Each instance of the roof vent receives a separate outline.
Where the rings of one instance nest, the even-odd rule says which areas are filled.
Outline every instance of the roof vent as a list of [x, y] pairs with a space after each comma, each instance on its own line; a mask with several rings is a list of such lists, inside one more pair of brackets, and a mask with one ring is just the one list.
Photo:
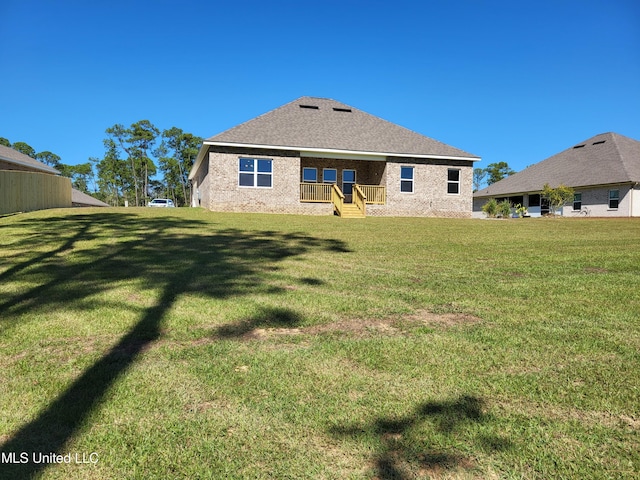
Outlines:
[[351, 113], [352, 111], [353, 110], [349, 108], [345, 108], [333, 107], [333, 110], [339, 112], [347, 112]]
[[575, 149], [582, 148], [586, 145], [584, 144], [580, 145], [577, 145], [573, 147]]
[[595, 145], [602, 144], [606, 142], [606, 140], [601, 140], [603, 141], [597, 141], [592, 143], [592, 145]]
[[319, 107], [314, 105], [307, 105], [299, 104], [300, 108], [308, 109], [312, 109], [317, 110], [319, 109]]

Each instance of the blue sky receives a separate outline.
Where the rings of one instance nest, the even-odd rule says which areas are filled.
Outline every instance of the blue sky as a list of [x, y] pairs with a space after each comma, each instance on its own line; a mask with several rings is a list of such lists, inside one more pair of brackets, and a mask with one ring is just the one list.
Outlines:
[[335, 99], [481, 157], [480, 167], [503, 160], [518, 171], [594, 135], [612, 131], [640, 140], [640, 4], [639, 0], [471, 1], [376, 1], [328, 0], [270, 1], [0, 0], [0, 136], [30, 144], [37, 152], [48, 150], [60, 155], [64, 163], [76, 164], [104, 154], [105, 129], [117, 123], [127, 125], [146, 118], [162, 130], [174, 126], [206, 138], [304, 95]]

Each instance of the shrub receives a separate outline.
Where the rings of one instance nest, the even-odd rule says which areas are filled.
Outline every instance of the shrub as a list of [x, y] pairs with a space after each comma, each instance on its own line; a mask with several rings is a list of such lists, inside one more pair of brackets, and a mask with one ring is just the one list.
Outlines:
[[516, 204], [514, 207], [517, 215], [521, 218], [525, 215], [528, 215], [528, 212], [527, 207], [521, 204]]
[[498, 204], [495, 198], [490, 198], [482, 207], [482, 211], [490, 218], [495, 218], [498, 212]]
[[507, 201], [506, 199], [497, 204], [498, 210], [498, 214], [504, 218], [510, 218], [511, 216], [511, 204], [508, 199]]
[[550, 211], [550, 215], [555, 215], [558, 210], [574, 199], [574, 192], [573, 188], [560, 184], [557, 188], [552, 188], [547, 182], [543, 188], [541, 196], [548, 201]]

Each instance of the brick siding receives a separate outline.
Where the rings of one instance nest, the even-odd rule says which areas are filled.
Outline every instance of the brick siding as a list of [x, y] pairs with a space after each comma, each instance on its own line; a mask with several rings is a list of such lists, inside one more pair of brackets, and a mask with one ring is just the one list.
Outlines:
[[[318, 169], [318, 182], [322, 181], [322, 168], [336, 168], [338, 176], [338, 185], [342, 187], [342, 171], [347, 168], [356, 170], [356, 181], [361, 184], [385, 186], [387, 191], [387, 205], [367, 205], [367, 215], [380, 216], [430, 216], [470, 218], [472, 211], [472, 176], [473, 164], [469, 161], [446, 161], [405, 158], [388, 158], [388, 162], [301, 157], [297, 151], [265, 150], [248, 150], [229, 147], [211, 147], [194, 179], [194, 190], [200, 190], [200, 205], [213, 211], [278, 213], [331, 215], [333, 211], [332, 205], [327, 203], [303, 203], [299, 201], [302, 167], [313, 167]], [[238, 183], [238, 161], [240, 157], [271, 159], [273, 169], [272, 188], [240, 187]], [[400, 170], [403, 165], [414, 166], [414, 193], [400, 193]], [[453, 195], [447, 193], [448, 168], [460, 169], [460, 193]]]

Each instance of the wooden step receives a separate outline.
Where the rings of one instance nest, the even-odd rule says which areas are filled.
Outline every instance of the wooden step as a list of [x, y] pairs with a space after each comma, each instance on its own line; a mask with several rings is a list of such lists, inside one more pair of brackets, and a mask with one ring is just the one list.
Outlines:
[[356, 205], [352, 204], [344, 204], [342, 210], [341, 218], [363, 218], [365, 217]]

